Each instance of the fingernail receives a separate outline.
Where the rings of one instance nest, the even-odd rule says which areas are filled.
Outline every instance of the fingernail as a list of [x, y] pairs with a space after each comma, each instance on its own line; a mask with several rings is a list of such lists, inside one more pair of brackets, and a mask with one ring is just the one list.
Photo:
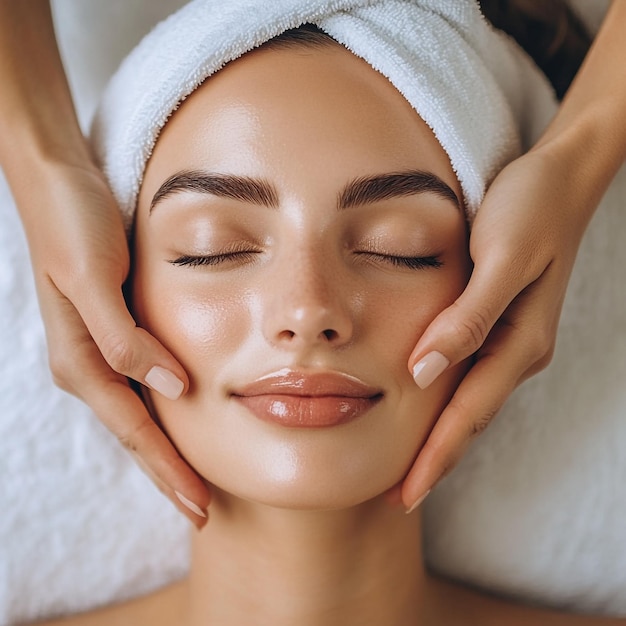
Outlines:
[[443, 355], [436, 351], [432, 351], [424, 357], [414, 366], [412, 371], [415, 382], [421, 389], [425, 389], [442, 373], [449, 367], [450, 361]]
[[208, 517], [206, 512], [204, 511], [197, 505], [193, 502], [177, 491], [173, 491], [181, 503], [197, 515], [206, 518]]
[[414, 503], [406, 512], [407, 515], [413, 512], [425, 499], [429, 494], [431, 491], [429, 488], [429, 490], [416, 500]]
[[184, 383], [170, 371], [159, 366], [153, 366], [145, 377], [145, 383], [150, 387], [170, 400], [175, 400], [179, 398], [183, 391], [184, 387]]

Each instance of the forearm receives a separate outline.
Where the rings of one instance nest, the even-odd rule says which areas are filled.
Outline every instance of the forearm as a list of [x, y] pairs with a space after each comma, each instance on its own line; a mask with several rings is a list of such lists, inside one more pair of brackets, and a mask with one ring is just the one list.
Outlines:
[[42, 0], [17, 1], [13, 0], [0, 0], [0, 84], [4, 85], [0, 103], [0, 162], [13, 189], [16, 194], [29, 178], [28, 173], [41, 168], [48, 163], [62, 163], [70, 165], [83, 165], [90, 160], [89, 151], [77, 120], [70, 92], [56, 42], [49, 2]]
[[589, 204], [595, 206], [626, 158], [626, 58], [626, 0], [614, 0], [599, 32], [583, 64], [565, 97], [559, 111], [534, 149], [545, 149], [557, 158], [565, 158], [572, 163], [572, 178], [580, 182], [585, 194], [589, 196]]

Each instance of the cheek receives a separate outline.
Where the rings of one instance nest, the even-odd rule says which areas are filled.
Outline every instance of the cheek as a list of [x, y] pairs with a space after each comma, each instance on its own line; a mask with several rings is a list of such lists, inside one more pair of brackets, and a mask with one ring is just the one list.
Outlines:
[[[471, 262], [463, 247], [459, 245], [459, 253], [448, 259], [444, 266], [422, 276], [413, 289], [405, 289], [400, 293], [393, 289], [386, 290], [371, 300], [365, 314], [371, 325], [377, 346], [376, 352], [380, 369], [392, 373], [390, 386], [393, 387], [399, 418], [408, 420], [404, 432], [411, 432], [418, 437], [419, 444], [411, 449], [417, 450], [422, 444], [435, 421], [443, 410], [470, 366], [470, 358], [449, 369], [425, 391], [418, 388], [408, 370], [408, 360], [415, 346], [429, 325], [440, 312], [455, 302], [466, 286], [471, 272]], [[421, 426], [414, 432], [416, 415], [421, 416]], [[391, 301], [395, 306], [388, 306]]]
[[208, 294], [206, 298], [194, 296], [178, 297], [169, 309], [164, 308], [159, 312], [160, 324], [155, 330], [159, 337], [168, 335], [172, 338], [168, 340], [176, 354], [187, 360], [187, 355], [198, 357], [203, 361], [219, 359], [228, 355], [242, 340], [245, 330], [245, 309], [221, 298], [217, 301]]
[[364, 314], [372, 329], [378, 328], [374, 335], [378, 337], [382, 353], [387, 355], [406, 370], [408, 359], [413, 349], [428, 326], [440, 312], [455, 302], [466, 286], [469, 276], [469, 264], [465, 262], [434, 270], [426, 277], [416, 282], [413, 288], [404, 286], [401, 293], [392, 286], [383, 288], [364, 308]]
[[438, 252], [441, 265], [436, 268], [426, 268], [404, 276], [400, 282], [390, 280], [377, 283], [376, 293], [370, 293], [363, 312], [373, 336], [385, 335], [385, 339], [380, 342], [381, 348], [407, 372], [408, 359], [413, 349], [431, 322], [445, 309], [454, 303], [463, 292], [470, 278], [472, 267], [468, 246], [468, 235], [466, 223], [462, 215], [446, 213], [437, 215], [426, 239], [432, 238], [432, 250]]
[[157, 338], [181, 363], [190, 377], [191, 393], [206, 380], [208, 372], [215, 371], [243, 344], [250, 331], [252, 316], [246, 298], [240, 294], [233, 293], [233, 287], [209, 288], [200, 280], [188, 280], [184, 273], [196, 271], [188, 268], [175, 268], [164, 272], [136, 272], [133, 287], [133, 305], [138, 323]]

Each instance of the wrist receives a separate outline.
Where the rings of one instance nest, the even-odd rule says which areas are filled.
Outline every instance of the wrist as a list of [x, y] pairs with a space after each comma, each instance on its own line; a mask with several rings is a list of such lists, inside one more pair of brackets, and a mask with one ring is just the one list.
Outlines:
[[86, 148], [84, 150], [84, 159], [80, 159], [77, 153], [68, 155], [62, 150], [56, 151], [48, 146], [42, 147], [30, 145], [28, 150], [20, 150], [20, 155], [13, 159], [6, 171], [6, 178], [14, 198], [17, 209], [29, 236], [33, 227], [36, 231], [43, 212], [51, 205], [55, 204], [62, 198], [76, 185], [76, 181], [82, 181], [88, 179], [98, 179], [103, 182], [103, 174], [93, 162]]
[[71, 95], [58, 49], [48, 0], [33, 0], [27, 3], [15, 2], [0, 2], [0, 81], [4, 87], [0, 101], [0, 163], [10, 180], [23, 169], [55, 162], [80, 164], [86, 160], [91, 161], [88, 147], [78, 124]]
[[581, 194], [581, 205], [596, 206], [626, 158], [626, 116], [624, 112], [613, 110], [612, 103], [597, 103], [590, 106], [566, 124], [559, 123], [558, 118], [553, 122], [530, 152], [539, 154], [549, 162], [549, 169], [558, 173]]
[[626, 74], [622, 60], [626, 51], [626, 40], [624, 36], [624, 25], [626, 21], [626, 2], [616, 0], [611, 5], [600, 30], [581, 68], [565, 97], [557, 114], [536, 146], [540, 148], [547, 144], [553, 144], [566, 160], [570, 149], [591, 159], [590, 169], [604, 170], [610, 181], [626, 158]]
[[565, 158], [572, 148], [577, 152], [602, 150], [602, 154], [597, 156], [603, 160], [605, 166], [615, 165], [617, 170], [626, 157], [626, 110], [619, 101], [603, 100], [599, 99], [576, 111], [567, 110], [564, 105], [549, 125], [533, 149], [538, 149], [550, 144], [552, 149], [559, 150]]
[[55, 164], [80, 166], [93, 160], [88, 144], [73, 116], [68, 119], [46, 119], [45, 113], [41, 115], [34, 112], [11, 118], [11, 123], [4, 126], [0, 143], [0, 163], [10, 180], [14, 171], [51, 166]]

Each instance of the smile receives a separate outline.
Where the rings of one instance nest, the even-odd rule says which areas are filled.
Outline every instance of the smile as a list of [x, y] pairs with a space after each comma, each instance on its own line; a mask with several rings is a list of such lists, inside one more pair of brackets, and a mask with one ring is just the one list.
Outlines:
[[359, 417], [378, 403], [383, 397], [382, 391], [368, 385], [356, 377], [337, 372], [326, 372], [308, 373], [285, 369], [262, 377], [232, 394], [232, 397], [248, 409], [257, 418], [287, 427], [318, 428], [334, 426], [347, 423]]

